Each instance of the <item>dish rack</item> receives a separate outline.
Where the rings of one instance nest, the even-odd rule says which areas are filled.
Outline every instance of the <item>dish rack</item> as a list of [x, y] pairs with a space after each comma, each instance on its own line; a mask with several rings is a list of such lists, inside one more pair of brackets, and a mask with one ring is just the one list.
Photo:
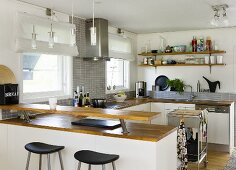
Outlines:
[[203, 160], [204, 162], [204, 166], [207, 167], [208, 162], [207, 158], [208, 154], [208, 150], [207, 133], [207, 125], [208, 111], [206, 110], [191, 110], [187, 108], [181, 109], [183, 108], [179, 109], [173, 111], [168, 114], [168, 125], [176, 126], [178, 127], [179, 126], [181, 121], [184, 121], [185, 127], [189, 128], [193, 128], [197, 129], [197, 154], [189, 154], [188, 152], [188, 157], [196, 158], [196, 160], [188, 160], [189, 163], [196, 163], [197, 165], [197, 170], [201, 169], [200, 168], [200, 164]]

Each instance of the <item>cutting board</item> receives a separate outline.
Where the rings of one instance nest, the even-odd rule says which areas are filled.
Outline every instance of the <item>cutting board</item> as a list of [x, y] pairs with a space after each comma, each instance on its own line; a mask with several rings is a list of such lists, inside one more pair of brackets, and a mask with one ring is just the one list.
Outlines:
[[7, 67], [3, 65], [0, 65], [0, 84], [7, 84], [11, 83], [12, 84], [16, 83], [16, 79], [14, 73]]

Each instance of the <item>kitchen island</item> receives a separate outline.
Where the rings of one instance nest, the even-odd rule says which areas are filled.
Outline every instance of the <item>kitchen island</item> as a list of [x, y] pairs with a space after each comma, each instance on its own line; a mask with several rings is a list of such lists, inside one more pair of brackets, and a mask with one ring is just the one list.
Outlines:
[[[111, 119], [123, 118], [126, 120], [134, 119], [144, 120], [142, 119], [148, 120], [160, 113], [146, 113], [127, 111], [112, 111], [109, 109], [95, 109], [91, 108], [83, 109], [79, 111], [71, 113], [69, 111], [65, 114], [60, 111], [49, 111], [46, 107], [42, 110], [36, 110], [41, 113], [29, 122], [19, 119], [0, 120], [0, 132], [1, 136], [0, 141], [0, 161], [1, 169], [6, 170], [24, 169], [26, 161], [27, 153], [24, 148], [25, 144], [33, 141], [37, 141], [60, 145], [64, 145], [66, 149], [62, 151], [65, 169], [72, 170], [77, 168], [77, 161], [73, 158], [73, 154], [79, 150], [88, 149], [106, 153], [111, 153], [120, 155], [120, 158], [117, 162], [117, 169], [124, 170], [151, 170], [176, 169], [177, 160], [176, 137], [176, 128], [171, 126], [161, 125], [156, 125], [126, 122], [126, 127], [129, 133], [123, 133], [122, 127], [111, 130], [112, 129], [104, 129], [93, 127], [71, 125], [71, 122], [78, 119], [82, 116], [88, 116], [104, 118], [103, 112], [108, 114]], [[34, 154], [31, 161], [30, 170], [38, 169], [38, 157]], [[59, 163], [56, 157], [58, 155], [52, 155], [52, 169], [59, 169]], [[87, 169], [87, 165], [83, 165], [81, 169]], [[111, 165], [107, 165], [107, 169], [111, 170]], [[94, 166], [93, 170], [102, 168]], [[15, 107], [16, 111], [23, 107]], [[32, 106], [28, 109], [32, 111]], [[112, 113], [114, 117], [110, 117], [111, 113]], [[9, 106], [11, 110], [13, 106]], [[44, 163], [46, 160], [42, 159]]]

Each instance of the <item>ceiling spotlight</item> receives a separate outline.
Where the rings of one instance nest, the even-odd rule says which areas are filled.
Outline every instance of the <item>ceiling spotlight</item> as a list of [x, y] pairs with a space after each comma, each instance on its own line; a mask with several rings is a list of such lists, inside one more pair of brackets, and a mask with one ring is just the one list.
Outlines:
[[220, 26], [220, 25], [224, 26], [228, 26], [229, 24], [229, 22], [226, 9], [230, 7], [226, 4], [221, 4], [223, 5], [218, 5], [212, 6], [212, 8], [215, 13], [213, 19], [211, 21], [211, 25], [216, 26]]
[[214, 16], [211, 21], [211, 25], [215, 26], [219, 26], [220, 22], [220, 17], [219, 10], [218, 9], [214, 9], [215, 13]]
[[124, 30], [123, 30], [120, 28], [118, 28], [117, 31], [118, 35], [122, 36], [123, 38], [127, 38], [127, 36], [125, 34]]

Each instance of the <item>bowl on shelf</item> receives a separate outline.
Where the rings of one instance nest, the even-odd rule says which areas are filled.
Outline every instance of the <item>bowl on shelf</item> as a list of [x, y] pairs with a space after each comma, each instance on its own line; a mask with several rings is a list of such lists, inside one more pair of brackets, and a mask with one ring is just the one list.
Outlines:
[[117, 94], [113, 96], [115, 97], [113, 98], [117, 101], [115, 102], [124, 102], [127, 97], [127, 95], [121, 95]]
[[174, 52], [186, 52], [186, 45], [177, 45], [179, 46], [174, 46], [173, 49]]

